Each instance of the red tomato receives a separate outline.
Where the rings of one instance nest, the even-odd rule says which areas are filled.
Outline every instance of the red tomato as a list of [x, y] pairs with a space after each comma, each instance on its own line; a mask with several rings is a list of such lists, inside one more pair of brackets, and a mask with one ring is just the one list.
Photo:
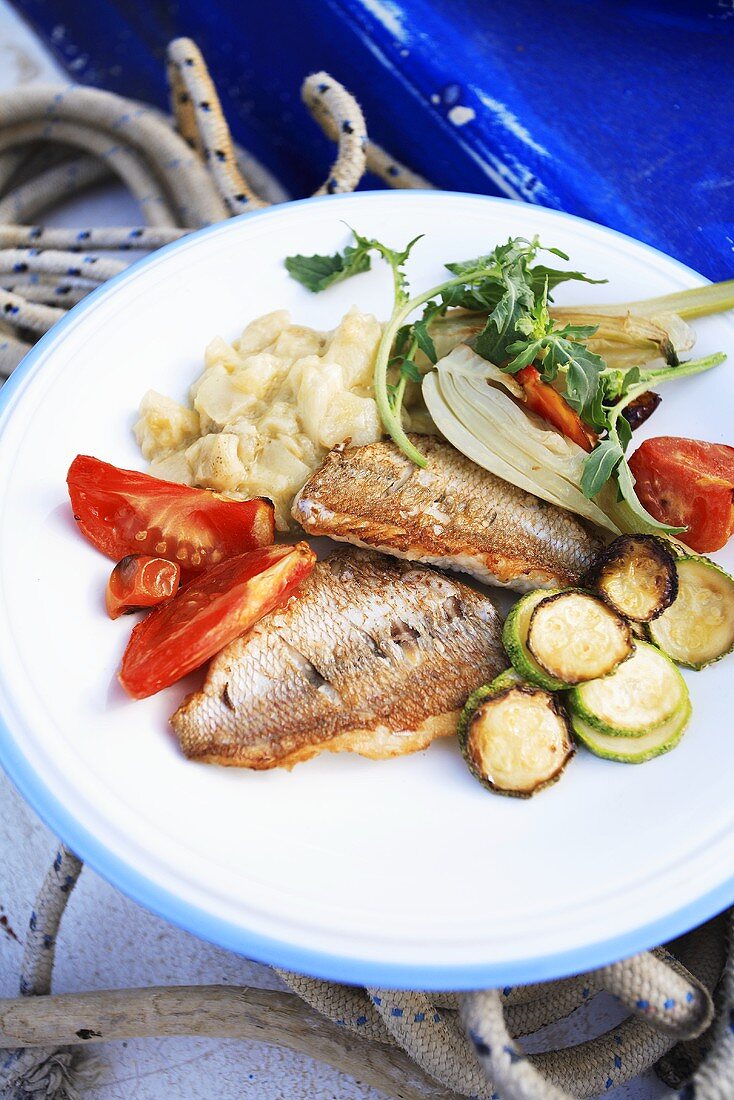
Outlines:
[[630, 457], [629, 465], [636, 482], [635, 491], [646, 509], [657, 519], [667, 524], [688, 528], [679, 538], [697, 552], [708, 553], [723, 547], [734, 529], [734, 448], [726, 445], [674, 437], [657, 437], [645, 441]]
[[271, 503], [261, 499], [239, 502], [226, 499], [213, 492], [164, 481], [143, 473], [121, 469], [92, 457], [78, 455], [68, 471], [67, 483], [74, 516], [83, 534], [102, 552], [116, 561], [136, 552], [161, 557], [179, 563], [184, 581], [233, 555], [271, 544], [274, 538], [274, 511]]
[[115, 566], [110, 576], [106, 591], [106, 606], [110, 618], [115, 619], [123, 614], [155, 606], [171, 598], [179, 587], [180, 575], [180, 566], [163, 558], [140, 555], [128, 555]]
[[316, 560], [313, 551], [303, 542], [293, 546], [270, 546], [228, 559], [183, 586], [174, 598], [158, 607], [134, 628], [124, 655], [119, 679], [126, 691], [135, 698], [145, 698], [169, 686], [202, 664], [252, 627], [263, 615], [284, 602], [297, 586], [311, 571]]
[[530, 365], [518, 371], [515, 376], [523, 388], [527, 405], [534, 412], [545, 419], [564, 435], [589, 452], [593, 449], [597, 439], [596, 435], [586, 427], [576, 411], [568, 403], [563, 396], [547, 383], [542, 381], [538, 370], [534, 366]]

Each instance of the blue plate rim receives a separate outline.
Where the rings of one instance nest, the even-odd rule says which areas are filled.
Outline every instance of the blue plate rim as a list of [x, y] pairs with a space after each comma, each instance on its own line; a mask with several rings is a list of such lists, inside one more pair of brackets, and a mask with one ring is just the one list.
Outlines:
[[[381, 963], [292, 945], [285, 941], [257, 934], [186, 902], [131, 867], [97, 840], [34, 773], [0, 712], [0, 763], [18, 790], [51, 831], [98, 874], [138, 904], [185, 931], [258, 962], [338, 982], [397, 989], [466, 990], [486, 986], [504, 986], [555, 979], [594, 969], [667, 941], [713, 917], [734, 902], [734, 873], [715, 889], [660, 919], [623, 934], [581, 948], [504, 963], [436, 965]], [[50, 347], [122, 282], [135, 278], [145, 268], [202, 237], [227, 231], [233, 222], [271, 216], [286, 208], [324, 202], [369, 202], [374, 195], [384, 202], [385, 190], [302, 199], [251, 212], [196, 230], [139, 260], [87, 296], [51, 329], [28, 353], [0, 391], [0, 431], [11, 404], [21, 395]], [[536, 207], [548, 214], [591, 226], [596, 230], [632, 243], [672, 263], [704, 284], [711, 282], [686, 264], [650, 245], [621, 232], [560, 210]], [[398, 201], [421, 201], [422, 195], [467, 198], [497, 205], [532, 206], [512, 199], [461, 192], [397, 190], [389, 193]]]

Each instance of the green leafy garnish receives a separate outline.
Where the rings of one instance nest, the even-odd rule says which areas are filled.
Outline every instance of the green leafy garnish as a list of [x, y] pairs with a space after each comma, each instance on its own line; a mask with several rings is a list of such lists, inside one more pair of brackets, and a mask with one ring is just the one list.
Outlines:
[[286, 258], [285, 265], [290, 275], [312, 292], [317, 293], [340, 281], [369, 270], [371, 266], [370, 249], [359, 242], [353, 246], [347, 246], [342, 252], [331, 255], [295, 255]]
[[[407, 437], [402, 422], [402, 403], [407, 383], [420, 383], [424, 373], [416, 359], [419, 352], [432, 368], [438, 357], [429, 326], [455, 307], [486, 316], [482, 330], [470, 341], [479, 355], [513, 375], [532, 364], [544, 382], [553, 383], [562, 374], [565, 400], [600, 437], [584, 464], [581, 488], [588, 500], [597, 495], [610, 481], [616, 484], [618, 499], [638, 529], [676, 533], [681, 530], [660, 523], [645, 510], [634, 492], [634, 480], [624, 455], [631, 439], [631, 428], [623, 414], [626, 407], [654, 384], [695, 374], [720, 364], [726, 356], [716, 355], [678, 365], [645, 370], [635, 366], [625, 370], [608, 368], [603, 358], [588, 348], [588, 341], [597, 333], [597, 325], [572, 324], [558, 325], [549, 312], [552, 289], [567, 280], [603, 283], [584, 274], [535, 263], [541, 250], [567, 261], [568, 257], [557, 248], [544, 249], [537, 239], [513, 238], [477, 258], [446, 264], [451, 278], [411, 298], [404, 268], [417, 238], [400, 251], [352, 231], [355, 243], [332, 256], [290, 257], [285, 261], [289, 273], [314, 292], [369, 269], [371, 252], [380, 255], [392, 269], [394, 294], [393, 313], [383, 329], [374, 367], [374, 394], [384, 428], [403, 452], [421, 468], [427, 461]], [[670, 362], [678, 362], [671, 346]]]
[[631, 439], [631, 427], [623, 414], [626, 407], [634, 400], [649, 389], [650, 385], [701, 373], [722, 363], [727, 356], [719, 353], [673, 367], [646, 371], [634, 368], [626, 373], [626, 378], [620, 380], [618, 371], [613, 371], [601, 376], [600, 382], [605, 388], [606, 399], [615, 402], [610, 406], [603, 405], [607, 432], [606, 438], [600, 440], [585, 460], [581, 483], [583, 494], [590, 499], [597, 495], [608, 481], [616, 480], [619, 495], [635, 519], [638, 529], [674, 534], [682, 532], [685, 528], [669, 526], [656, 520], [642, 505], [634, 490], [634, 479], [624, 454]]
[[[431, 365], [438, 360], [429, 325], [451, 307], [487, 312], [487, 323], [475, 342], [477, 353], [500, 365], [509, 358], [508, 348], [528, 342], [528, 321], [534, 333], [539, 323], [532, 313], [540, 307], [546, 314], [549, 289], [568, 279], [592, 281], [580, 272], [569, 272], [544, 266], [532, 267], [538, 251], [547, 251], [565, 260], [567, 255], [556, 249], [543, 249], [537, 239], [512, 238], [483, 256], [445, 265], [453, 277], [411, 299], [408, 294], [404, 266], [418, 238], [401, 250], [394, 250], [353, 230], [354, 244], [334, 256], [289, 257], [285, 264], [291, 274], [314, 292], [368, 268], [370, 252], [377, 252], [392, 268], [394, 288], [393, 314], [384, 329], [376, 359], [374, 379], [375, 397], [384, 427], [403, 452], [421, 467], [427, 465], [424, 456], [413, 446], [402, 427], [401, 410], [406, 384], [423, 378], [415, 356], [421, 351]], [[571, 329], [561, 330], [550, 341], [550, 321], [543, 322], [547, 343], [548, 369], [557, 371], [562, 364], [568, 364], [576, 401], [589, 406], [582, 349], [571, 349]], [[397, 383], [388, 382], [388, 371], [398, 371]], [[411, 322], [408, 317], [422, 307], [421, 317]]]

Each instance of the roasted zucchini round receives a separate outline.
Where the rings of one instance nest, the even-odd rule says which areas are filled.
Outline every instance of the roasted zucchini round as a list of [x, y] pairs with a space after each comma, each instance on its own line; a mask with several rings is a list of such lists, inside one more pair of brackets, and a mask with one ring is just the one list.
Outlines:
[[518, 684], [495, 693], [490, 688], [480, 689], [471, 696], [462, 714], [459, 725], [459, 740], [463, 755], [472, 774], [485, 786], [496, 793], [521, 798], [528, 798], [558, 779], [574, 752], [567, 716], [552, 694], [534, 685]]
[[643, 642], [637, 642], [632, 655], [609, 676], [578, 685], [568, 693], [568, 703], [573, 713], [597, 730], [613, 737], [643, 737], [666, 722], [683, 707], [688, 697], [687, 687], [680, 673], [670, 659], [653, 646]]
[[723, 657], [734, 649], [734, 578], [708, 559], [696, 556], [685, 556], [677, 559], [678, 585], [677, 598], [663, 614], [648, 625], [648, 635], [651, 641], [676, 662], [692, 669], [699, 670]]
[[622, 535], [614, 540], [600, 555], [587, 578], [587, 583], [596, 589], [607, 603], [627, 619], [637, 622], [649, 622], [663, 613], [674, 601], [677, 593], [678, 581], [675, 558], [665, 540], [653, 535]]
[[504, 646], [512, 665], [521, 678], [549, 691], [560, 690], [566, 687], [566, 683], [548, 674], [537, 662], [527, 648], [527, 636], [531, 617], [538, 603], [553, 594], [545, 590], [534, 590], [521, 598], [512, 608], [505, 621], [502, 638]]
[[521, 677], [512, 666], [499, 674], [492, 680], [489, 686], [490, 692], [495, 693], [523, 682]]
[[676, 747], [684, 733], [691, 715], [690, 699], [686, 699], [681, 709], [660, 726], [640, 737], [613, 736], [600, 732], [578, 715], [572, 713], [571, 718], [573, 732], [576, 739], [596, 755], [609, 760], [633, 764], [643, 763]]
[[632, 652], [633, 644], [629, 624], [615, 611], [593, 595], [582, 590], [570, 589], [541, 599], [532, 609], [527, 635], [527, 648], [541, 670], [555, 682], [568, 686], [595, 679], [610, 674]]

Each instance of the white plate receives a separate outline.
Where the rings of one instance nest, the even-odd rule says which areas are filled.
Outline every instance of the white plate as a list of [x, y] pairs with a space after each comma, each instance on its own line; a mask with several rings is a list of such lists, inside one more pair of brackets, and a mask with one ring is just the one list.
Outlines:
[[[493, 797], [471, 779], [453, 742], [435, 743], [427, 752], [383, 763], [327, 754], [292, 771], [258, 773], [190, 764], [181, 757], [166, 724], [181, 695], [180, 685], [144, 703], [127, 701], [114, 678], [131, 622], [106, 620], [102, 596], [110, 565], [75, 531], [65, 491], [65, 472], [76, 453], [93, 454], [123, 466], [144, 468], [130, 431], [140, 396], [150, 387], [181, 398], [201, 368], [204, 347], [215, 333], [231, 339], [257, 314], [286, 306], [304, 324], [330, 328], [353, 302], [384, 317], [390, 306], [390, 278], [384, 267], [313, 297], [288, 277], [281, 262], [288, 253], [329, 252], [348, 242], [344, 221], [395, 246], [425, 232], [409, 268], [416, 289], [440, 281], [443, 261], [475, 256], [511, 234], [534, 235], [569, 252], [574, 266], [610, 279], [607, 286], [562, 288], [557, 299], [610, 301], [659, 294], [703, 283], [698, 275], [648, 247], [573, 217], [507, 201], [443, 193], [375, 192], [286, 205], [204, 230], [157, 253], [90, 297], [43, 339], [0, 395], [0, 757], [21, 790], [53, 829], [106, 878], [144, 905], [206, 938], [265, 961], [341, 980], [410, 987], [458, 988], [544, 979], [598, 965], [671, 937], [734, 902], [734, 801], [731, 797], [733, 664], [726, 661], [690, 679], [695, 719], [679, 749], [640, 767], [623, 767], [580, 752], [561, 782], [529, 803]], [[650, 430], [732, 442], [732, 363], [706, 376], [668, 386]], [[721, 317], [700, 322], [696, 354], [734, 349], [733, 321]]]

